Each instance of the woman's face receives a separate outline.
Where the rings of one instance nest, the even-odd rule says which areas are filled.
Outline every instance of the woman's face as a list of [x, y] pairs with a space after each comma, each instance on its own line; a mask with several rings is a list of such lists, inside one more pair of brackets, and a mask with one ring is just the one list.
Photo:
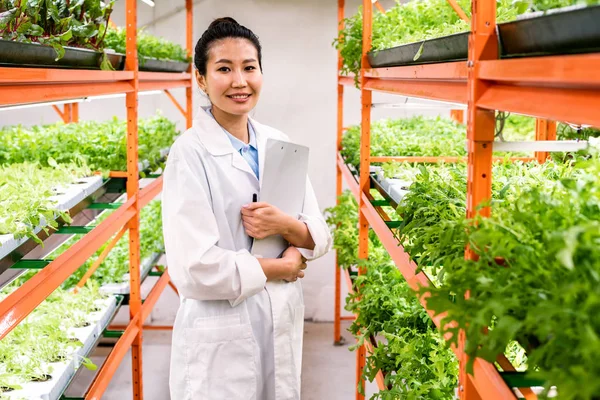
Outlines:
[[257, 104], [262, 86], [262, 73], [259, 66], [257, 50], [250, 41], [240, 38], [228, 38], [217, 41], [210, 47], [208, 60], [206, 76], [202, 76], [196, 70], [196, 78], [200, 87], [208, 96], [213, 106], [229, 114], [238, 115], [248, 114]]

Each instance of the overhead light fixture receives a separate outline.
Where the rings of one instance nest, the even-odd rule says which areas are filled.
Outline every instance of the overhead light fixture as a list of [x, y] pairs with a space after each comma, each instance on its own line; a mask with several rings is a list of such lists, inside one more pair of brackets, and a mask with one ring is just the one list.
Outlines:
[[[79, 98], [67, 100], [34, 103], [9, 106], [4, 107], [0, 107], [0, 112], [4, 111], [22, 109], [39, 107], [43, 106], [47, 106], [69, 104], [87, 102], [94, 100], [110, 99], [119, 98], [125, 98], [127, 94], [123, 93], [117, 94], [103, 95], [84, 97], [86, 98]], [[138, 96], [154, 95], [164, 93], [160, 90], [153, 90], [149, 91], [138, 92]]]
[[33, 108], [41, 106], [61, 105], [65, 104], [80, 103], [86, 100], [83, 97], [78, 99], [66, 100], [40, 103], [24, 104], [10, 106], [4, 107], [0, 107], [0, 111], [6, 111], [11, 110], [22, 109]]
[[142, 0], [143, 2], [151, 7], [155, 7], [155, 4], [153, 0]]

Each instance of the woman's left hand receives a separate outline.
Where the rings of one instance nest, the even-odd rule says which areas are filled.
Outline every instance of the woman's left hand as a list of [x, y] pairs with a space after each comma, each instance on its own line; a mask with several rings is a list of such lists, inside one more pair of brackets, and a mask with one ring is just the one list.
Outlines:
[[256, 239], [263, 239], [270, 236], [279, 234], [284, 235], [288, 232], [288, 227], [293, 220], [292, 217], [286, 214], [273, 205], [263, 202], [254, 202], [243, 206], [241, 210], [243, 224], [247, 234]]

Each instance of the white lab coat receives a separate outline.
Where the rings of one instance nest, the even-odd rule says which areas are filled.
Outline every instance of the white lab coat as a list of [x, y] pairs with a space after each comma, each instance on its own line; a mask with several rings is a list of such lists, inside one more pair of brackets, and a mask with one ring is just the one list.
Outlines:
[[[163, 201], [163, 218], [164, 236], [169, 273], [180, 293], [180, 305], [174, 326], [171, 361], [170, 388], [171, 400], [299, 400], [304, 310], [301, 282], [268, 282], [257, 259], [249, 253], [251, 239], [246, 235], [241, 218], [241, 206], [251, 202], [253, 193], [259, 193], [260, 183], [245, 160], [234, 149], [221, 126], [201, 109], [191, 128], [177, 139], [171, 150], [164, 174]], [[309, 178], [304, 182], [297, 182], [306, 186], [304, 209], [298, 218], [306, 223], [315, 243], [315, 250], [299, 249], [309, 261], [325, 254], [331, 248], [331, 236], [319, 209]], [[259, 158], [259, 176], [263, 176], [266, 138], [288, 139], [283, 133], [250, 119], [256, 133]]]

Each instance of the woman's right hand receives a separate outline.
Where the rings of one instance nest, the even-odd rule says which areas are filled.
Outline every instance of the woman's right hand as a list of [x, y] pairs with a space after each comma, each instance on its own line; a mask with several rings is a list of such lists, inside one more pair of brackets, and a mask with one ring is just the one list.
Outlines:
[[283, 252], [282, 259], [286, 264], [286, 271], [283, 280], [290, 282], [294, 282], [299, 278], [303, 278], [305, 275], [304, 271], [307, 267], [306, 260], [299, 251], [296, 247], [291, 246]]

